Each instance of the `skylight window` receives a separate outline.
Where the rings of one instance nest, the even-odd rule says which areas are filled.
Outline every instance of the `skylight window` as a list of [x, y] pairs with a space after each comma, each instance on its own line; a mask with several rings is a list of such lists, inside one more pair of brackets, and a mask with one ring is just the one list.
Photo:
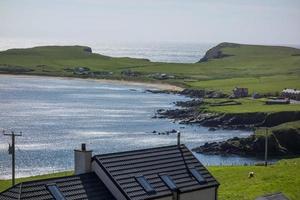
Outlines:
[[48, 183], [47, 188], [50, 192], [52, 196], [53, 196], [55, 200], [65, 200], [65, 198], [59, 189], [56, 184], [49, 184]]
[[144, 176], [138, 176], [140, 177], [135, 177], [136, 179], [139, 183], [144, 189], [148, 194], [155, 194], [156, 192], [155, 190], [146, 179]]
[[207, 182], [203, 176], [194, 168], [190, 168], [192, 169], [189, 169], [194, 178], [200, 183], [198, 184], [203, 184], [207, 183]]
[[164, 183], [168, 186], [170, 190], [175, 191], [177, 190], [177, 186], [176, 185], [170, 176], [166, 175], [160, 175], [160, 176]]

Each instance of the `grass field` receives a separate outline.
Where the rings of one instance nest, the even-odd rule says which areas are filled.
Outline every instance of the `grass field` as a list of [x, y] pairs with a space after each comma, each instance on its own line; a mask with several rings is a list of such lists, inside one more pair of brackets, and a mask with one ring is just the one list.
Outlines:
[[[300, 169], [300, 159], [290, 159], [288, 160], [282, 160], [278, 163], [274, 165], [266, 167], [262, 166], [215, 166], [207, 167], [210, 171], [217, 179], [221, 185], [219, 189], [219, 200], [252, 200], [261, 195], [277, 192], [282, 192], [292, 200], [296, 200], [300, 199], [300, 175], [299, 177]], [[42, 179], [44, 178], [57, 177], [71, 175], [73, 172], [65, 172], [63, 173], [59, 173], [47, 175], [26, 178], [18, 179], [17, 182]], [[0, 180], [0, 191], [4, 190], [10, 186], [10, 181], [6, 181]], [[251, 170], [255, 173], [255, 177], [250, 179], [248, 178], [248, 174]]]
[[204, 100], [209, 104], [203, 104], [205, 105], [200, 107], [208, 112], [229, 113], [244, 113], [263, 112], [270, 113], [274, 112], [289, 111], [300, 111], [300, 104], [269, 105], [265, 104], [266, 99], [262, 98], [262, 99], [243, 98], [241, 99], [234, 99], [233, 101], [241, 103], [240, 105], [232, 105], [210, 106], [209, 103], [217, 103], [226, 101], [229, 99], [208, 99]]
[[[300, 199], [300, 159], [292, 159], [288, 160], [282, 160], [278, 163], [272, 166], [265, 167], [263, 166], [233, 166], [211, 167], [208, 168], [221, 184], [219, 190], [219, 194], [220, 200], [252, 200], [256, 197], [265, 194], [278, 192], [282, 192], [292, 200], [296, 200]], [[252, 171], [255, 173], [255, 177], [250, 179], [247, 176], [250, 171]]]

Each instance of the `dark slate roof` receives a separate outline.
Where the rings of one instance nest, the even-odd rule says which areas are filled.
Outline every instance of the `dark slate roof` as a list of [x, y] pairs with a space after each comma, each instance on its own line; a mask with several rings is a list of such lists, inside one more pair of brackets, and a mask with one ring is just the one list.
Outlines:
[[81, 175], [69, 176], [59, 178], [40, 180], [38, 181], [24, 182], [13, 187], [7, 190], [0, 194], [0, 200], [14, 200], [18, 199], [25, 200], [53, 200], [54, 198], [46, 187], [46, 185], [51, 184], [56, 184], [59, 189], [64, 196], [68, 200], [86, 200], [84, 199], [93, 200], [115, 200], [115, 199], [95, 173], [89, 173]]
[[260, 197], [259, 197], [254, 200], [289, 200], [286, 196], [281, 193], [277, 193], [273, 194], [267, 195]]
[[[180, 192], [187, 192], [210, 187], [217, 187], [219, 184], [203, 165], [199, 162], [188, 148], [184, 145], [179, 146], [175, 145], [173, 146], [169, 146], [124, 152], [99, 155], [92, 157], [102, 168], [106, 173], [114, 182], [128, 199], [134, 200], [151, 199], [159, 197], [168, 196], [172, 195], [171, 191], [161, 179], [158, 175], [162, 173], [169, 175], [172, 178]], [[155, 194], [150, 194], [146, 192], [136, 179], [137, 176], [144, 176], [149, 182], [156, 192]], [[191, 174], [188, 168], [195, 168], [205, 179], [208, 182], [200, 185]]]

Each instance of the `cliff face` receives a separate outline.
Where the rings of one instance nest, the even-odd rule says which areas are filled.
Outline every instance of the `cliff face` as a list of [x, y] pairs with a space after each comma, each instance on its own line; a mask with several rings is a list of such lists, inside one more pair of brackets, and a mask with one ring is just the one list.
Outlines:
[[230, 47], [238, 47], [241, 45], [239, 44], [223, 42], [216, 46], [212, 48], [207, 51], [203, 58], [201, 58], [199, 62], [204, 62], [208, 61], [212, 59], [217, 59], [225, 57], [231, 56], [233, 55], [225, 54], [222, 50], [223, 48]]
[[[254, 134], [246, 138], [237, 138], [237, 137], [221, 142], [207, 143], [201, 146], [194, 149], [193, 150], [199, 153], [212, 154], [230, 154], [247, 155], [256, 156], [263, 155], [265, 151], [265, 138], [264, 134]], [[272, 156], [299, 155], [300, 155], [300, 127], [291, 127], [287, 126], [282, 128], [272, 128], [269, 130], [268, 141], [268, 154]], [[300, 121], [295, 121], [294, 124], [300, 122]]]

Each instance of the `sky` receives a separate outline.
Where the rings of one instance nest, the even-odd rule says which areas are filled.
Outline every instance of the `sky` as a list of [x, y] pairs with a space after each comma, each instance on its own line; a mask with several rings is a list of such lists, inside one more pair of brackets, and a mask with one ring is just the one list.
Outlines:
[[35, 39], [46, 40], [86, 42], [179, 42], [204, 43], [233, 42], [253, 44], [300, 44], [300, 0], [294, 0], [171, 0], [0, 0], [0, 39], [19, 39], [26, 40]]

